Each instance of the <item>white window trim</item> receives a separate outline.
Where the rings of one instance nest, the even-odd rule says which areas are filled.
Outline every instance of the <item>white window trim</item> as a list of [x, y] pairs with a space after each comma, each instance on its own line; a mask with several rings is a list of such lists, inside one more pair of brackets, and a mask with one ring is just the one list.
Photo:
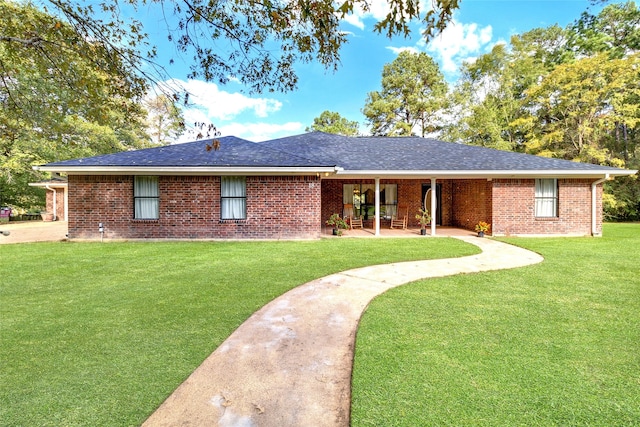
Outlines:
[[242, 176], [221, 176], [220, 193], [220, 219], [224, 221], [231, 220], [229, 221], [246, 220], [247, 216], [246, 207], [246, 177]]
[[534, 212], [535, 218], [558, 218], [559, 214], [559, 193], [558, 180], [554, 178], [548, 179], [538, 179], [535, 180], [535, 191]]
[[[155, 220], [159, 219], [159, 180], [157, 176], [134, 176], [134, 219], [139, 220]], [[147, 188], [143, 188], [143, 179], [147, 184]], [[147, 194], [139, 194], [142, 189]]]

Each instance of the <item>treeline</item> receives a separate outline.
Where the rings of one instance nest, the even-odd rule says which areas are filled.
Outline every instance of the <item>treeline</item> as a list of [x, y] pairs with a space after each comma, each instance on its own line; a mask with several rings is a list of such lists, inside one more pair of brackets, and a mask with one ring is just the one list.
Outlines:
[[[607, 5], [598, 15], [585, 13], [574, 23], [563, 29], [556, 25], [513, 36], [508, 44], [498, 44], [488, 53], [462, 66], [460, 79], [452, 89], [443, 90], [444, 79], [434, 61], [425, 54], [401, 53], [394, 62], [385, 66], [382, 75], [382, 91], [370, 92], [363, 110], [373, 134], [384, 135], [435, 135], [444, 140], [563, 159], [640, 170], [639, 148], [640, 144], [640, 14], [634, 2]], [[606, 183], [605, 212], [606, 220], [640, 220], [640, 187], [636, 175]]]

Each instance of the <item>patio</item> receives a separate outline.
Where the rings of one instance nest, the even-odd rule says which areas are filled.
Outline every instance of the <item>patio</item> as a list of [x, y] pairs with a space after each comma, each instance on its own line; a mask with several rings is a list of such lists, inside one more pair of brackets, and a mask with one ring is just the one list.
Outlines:
[[[416, 238], [420, 238], [431, 237], [430, 232], [430, 228], [427, 228], [427, 236], [421, 236], [419, 228], [393, 229], [380, 227], [380, 236], [375, 236], [375, 230], [371, 228], [364, 228], [348, 229], [343, 231], [342, 238]], [[436, 237], [471, 236], [477, 236], [476, 232], [459, 228], [446, 226], [438, 226], [436, 230]], [[332, 237], [332, 227], [323, 227], [322, 232], [322, 237]]]

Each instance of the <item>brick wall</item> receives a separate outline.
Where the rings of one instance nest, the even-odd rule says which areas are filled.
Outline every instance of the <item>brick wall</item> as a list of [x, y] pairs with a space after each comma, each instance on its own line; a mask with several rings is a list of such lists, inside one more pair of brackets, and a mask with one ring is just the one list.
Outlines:
[[245, 220], [221, 221], [220, 216], [220, 176], [159, 176], [159, 220], [134, 220], [133, 176], [73, 176], [69, 177], [69, 238], [99, 238], [98, 225], [102, 221], [105, 230], [104, 238], [125, 239], [154, 238], [205, 239], [263, 238], [268, 239], [293, 238], [317, 238], [320, 234], [320, 179], [314, 176], [290, 177], [267, 176], [246, 178], [247, 201], [247, 216]]
[[[343, 213], [342, 184], [347, 183], [374, 183], [374, 180], [321, 180], [315, 176], [299, 177], [247, 177], [247, 219], [239, 221], [220, 221], [220, 176], [159, 176], [160, 202], [160, 218], [156, 220], [133, 220], [133, 176], [69, 176], [69, 238], [99, 238], [98, 223], [103, 221], [106, 238], [130, 239], [141, 238], [180, 238], [184, 239], [239, 238], [318, 238], [321, 228], [332, 213]], [[477, 222], [486, 221], [492, 224], [491, 232], [496, 235], [527, 234], [566, 234], [589, 235], [591, 231], [591, 180], [559, 179], [559, 218], [534, 218], [535, 179], [439, 180], [442, 185], [442, 226], [450, 225], [472, 230]], [[381, 184], [394, 183], [398, 184], [398, 204], [409, 206], [409, 227], [419, 227], [414, 217], [422, 203], [422, 185], [430, 183], [428, 179], [410, 180], [381, 180]], [[602, 232], [602, 184], [597, 188], [597, 231]]]
[[[558, 179], [558, 218], [535, 218], [535, 179], [513, 179], [511, 180], [493, 180], [493, 218], [492, 229], [495, 235], [515, 235], [520, 234], [543, 235], [547, 234], [570, 235], [591, 235], [591, 180], [575, 179]], [[598, 185], [597, 192], [596, 221], [598, 233], [602, 231], [602, 185]]]
[[[492, 182], [485, 179], [476, 179], [474, 180], [453, 180], [451, 184], [452, 188], [452, 208], [453, 214], [452, 225], [469, 230], [475, 230], [475, 225], [481, 220], [492, 224], [492, 200], [496, 197], [492, 190]], [[493, 230], [493, 226], [489, 233]]]
[[46, 189], [46, 211], [49, 212], [54, 213], [54, 193], [56, 201], [55, 214], [56, 220], [61, 221], [66, 220], [65, 216], [64, 207], [64, 196], [65, 188], [55, 188], [55, 193], [51, 190]]

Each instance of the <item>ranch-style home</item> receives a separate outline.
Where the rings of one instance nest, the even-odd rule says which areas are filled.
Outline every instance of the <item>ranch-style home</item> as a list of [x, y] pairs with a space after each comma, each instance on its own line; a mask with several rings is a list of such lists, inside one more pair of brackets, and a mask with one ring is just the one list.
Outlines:
[[430, 234], [435, 235], [439, 226], [449, 226], [472, 230], [479, 221], [490, 222], [492, 235], [602, 235], [602, 183], [617, 176], [632, 175], [635, 171], [547, 158], [416, 137], [350, 137], [313, 132], [259, 143], [251, 142], [234, 137], [218, 137], [219, 149], [212, 148], [213, 140], [200, 141], [51, 163], [35, 168], [67, 176], [66, 195], [55, 194], [63, 202], [70, 239], [114, 238], [118, 239], [292, 239], [320, 237], [326, 220], [334, 213], [358, 220], [375, 234], [390, 226], [392, 219], [407, 218], [407, 227], [419, 227], [415, 214], [425, 207], [434, 218], [430, 225]]

